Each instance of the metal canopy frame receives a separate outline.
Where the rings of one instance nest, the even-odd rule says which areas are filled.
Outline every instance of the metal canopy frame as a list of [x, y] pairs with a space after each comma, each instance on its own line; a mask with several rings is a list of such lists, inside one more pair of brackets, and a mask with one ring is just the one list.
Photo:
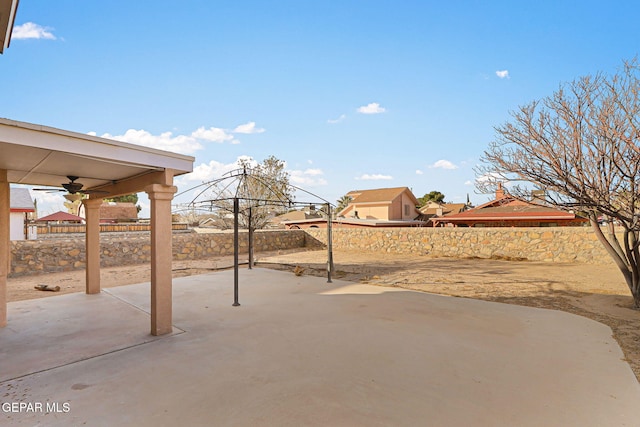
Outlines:
[[[274, 189], [270, 184], [257, 170], [246, 166], [229, 172], [217, 179], [203, 183], [177, 194], [176, 197], [180, 196], [197, 189], [202, 188], [187, 205], [188, 210], [211, 212], [214, 206], [218, 209], [225, 210], [233, 214], [234, 250], [234, 299], [233, 306], [240, 306], [239, 299], [239, 217], [241, 213], [246, 213], [248, 220], [247, 224], [248, 234], [248, 268], [252, 269], [254, 262], [253, 234], [255, 229], [252, 225], [252, 209], [264, 206], [282, 206], [290, 209], [295, 207], [323, 205], [325, 210], [319, 210], [327, 216], [327, 283], [332, 283], [332, 275], [334, 271], [332, 236], [332, 216], [334, 205], [325, 199], [302, 188], [289, 184], [287, 185], [297, 191], [301, 191], [315, 199], [311, 201], [297, 201], [293, 198]], [[243, 185], [247, 186], [247, 179], [254, 179], [272, 193], [273, 198], [255, 198], [238, 196]], [[213, 188], [219, 189], [216, 198], [198, 199]], [[234, 183], [236, 183], [235, 192], [229, 196], [223, 197]], [[232, 202], [232, 209], [215, 203], [224, 202]], [[244, 202], [242, 208], [240, 202]]]

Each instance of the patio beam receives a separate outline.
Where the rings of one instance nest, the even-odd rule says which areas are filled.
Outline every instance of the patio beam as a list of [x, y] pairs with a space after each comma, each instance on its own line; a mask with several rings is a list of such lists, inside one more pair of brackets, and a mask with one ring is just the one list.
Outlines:
[[171, 169], [165, 169], [167, 170], [150, 172], [139, 176], [126, 179], [113, 184], [108, 184], [90, 188], [93, 190], [98, 190], [107, 192], [109, 198], [145, 191], [147, 187], [156, 184], [163, 186], [172, 186], [175, 171]]

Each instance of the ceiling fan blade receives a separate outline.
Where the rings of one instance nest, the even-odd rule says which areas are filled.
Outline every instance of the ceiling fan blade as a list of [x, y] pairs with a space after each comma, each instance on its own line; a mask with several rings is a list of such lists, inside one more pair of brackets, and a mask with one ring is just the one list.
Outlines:
[[101, 190], [93, 190], [89, 189], [85, 190], [82, 190], [83, 184], [75, 181], [79, 179], [79, 176], [69, 175], [67, 177], [71, 182], [61, 184], [64, 189], [56, 188], [34, 188], [33, 191], [59, 192], [64, 192], [71, 195], [78, 194], [84, 194], [88, 195], [92, 194], [97, 195], [107, 195], [111, 193]]
[[35, 188], [31, 189], [34, 191], [38, 191], [55, 192], [65, 192], [67, 191], [63, 189], [49, 188]]

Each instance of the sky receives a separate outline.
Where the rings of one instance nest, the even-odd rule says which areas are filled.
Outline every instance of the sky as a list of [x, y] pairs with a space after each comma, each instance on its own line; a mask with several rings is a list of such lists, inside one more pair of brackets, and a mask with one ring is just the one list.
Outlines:
[[[0, 117], [115, 139], [195, 156], [194, 173], [175, 179], [181, 193], [176, 203], [189, 203], [192, 192], [186, 190], [236, 168], [237, 159], [249, 156], [259, 162], [272, 155], [286, 162], [292, 183], [332, 202], [351, 190], [408, 186], [418, 198], [433, 190], [444, 193], [446, 202], [465, 202], [468, 196], [476, 206], [493, 198], [476, 190], [474, 168], [494, 137], [494, 127], [504, 124], [517, 107], [552, 94], [562, 84], [587, 74], [617, 72], [624, 61], [635, 58], [640, 51], [639, 3], [632, 1], [468, 1], [288, 0], [254, 1], [236, 0], [132, 1], [20, 0], [10, 47], [0, 57]], [[41, 215], [64, 209], [62, 196], [35, 192]], [[149, 201], [141, 194], [142, 216], [148, 215]]]

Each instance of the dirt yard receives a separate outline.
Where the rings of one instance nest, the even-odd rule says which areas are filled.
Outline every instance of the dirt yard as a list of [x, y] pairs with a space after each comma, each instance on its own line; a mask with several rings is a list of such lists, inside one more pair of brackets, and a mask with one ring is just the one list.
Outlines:
[[[516, 261], [477, 259], [462, 259], [336, 251], [334, 255], [335, 271], [334, 278], [344, 280], [382, 286], [400, 287], [431, 293], [566, 311], [592, 319], [610, 326], [636, 376], [640, 381], [640, 311], [633, 308], [633, 301], [619, 271], [612, 265], [556, 264]], [[68, 272], [8, 279], [8, 301], [47, 297], [68, 293], [84, 291], [84, 271]], [[256, 255], [257, 266], [285, 270], [303, 269], [302, 274], [326, 276], [326, 251], [282, 251], [277, 253], [262, 253]], [[148, 264], [102, 269], [100, 282], [104, 288], [150, 281]], [[173, 262], [173, 277], [202, 274], [233, 267], [232, 256], [205, 260]], [[60, 286], [60, 292], [46, 292], [35, 290], [34, 285]]]

